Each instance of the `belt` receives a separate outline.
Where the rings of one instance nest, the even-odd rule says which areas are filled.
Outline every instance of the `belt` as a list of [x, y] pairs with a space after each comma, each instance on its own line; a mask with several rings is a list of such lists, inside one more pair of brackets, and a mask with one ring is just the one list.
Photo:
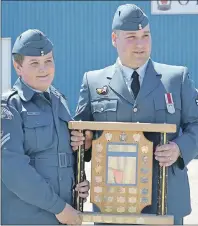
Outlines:
[[35, 156], [30, 156], [30, 164], [32, 165], [41, 164], [47, 166], [56, 166], [62, 168], [68, 167], [72, 167], [74, 164], [74, 158], [73, 154], [67, 153], [59, 153], [55, 154], [43, 154], [41, 155], [39, 154]]

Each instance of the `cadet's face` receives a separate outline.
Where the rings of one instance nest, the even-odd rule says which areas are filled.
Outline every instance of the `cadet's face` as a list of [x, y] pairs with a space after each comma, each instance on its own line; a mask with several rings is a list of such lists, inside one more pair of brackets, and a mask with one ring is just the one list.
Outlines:
[[150, 56], [151, 50], [151, 38], [149, 25], [148, 24], [145, 28], [138, 31], [120, 31], [116, 32], [116, 35], [113, 31], [112, 36], [112, 42], [114, 46], [117, 50], [119, 57], [123, 65], [133, 68], [137, 68], [141, 66], [147, 61]]
[[54, 77], [55, 68], [52, 51], [51, 52], [44, 56], [31, 57], [33, 56], [25, 56], [22, 65], [14, 65], [17, 72], [19, 76], [21, 76], [26, 83], [33, 88], [37, 90], [44, 91], [50, 86], [52, 82]]

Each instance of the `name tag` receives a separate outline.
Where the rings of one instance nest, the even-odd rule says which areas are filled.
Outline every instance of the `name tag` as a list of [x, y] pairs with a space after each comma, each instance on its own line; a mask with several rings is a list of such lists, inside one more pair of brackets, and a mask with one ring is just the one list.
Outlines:
[[170, 114], [174, 114], [175, 112], [174, 101], [173, 103], [172, 93], [167, 93], [165, 94], [165, 98], [167, 109], [167, 110]]
[[27, 112], [27, 115], [31, 116], [40, 115], [40, 112]]

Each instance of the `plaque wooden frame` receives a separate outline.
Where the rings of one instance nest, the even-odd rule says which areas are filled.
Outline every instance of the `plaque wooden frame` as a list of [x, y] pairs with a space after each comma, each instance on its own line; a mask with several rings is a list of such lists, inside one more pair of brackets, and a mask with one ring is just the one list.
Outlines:
[[[167, 133], [172, 133], [176, 132], [176, 125], [172, 124], [129, 123], [113, 122], [97, 122], [75, 121], [70, 121], [68, 127], [72, 130], [78, 130], [82, 132], [87, 130], [98, 131], [102, 131], [101, 136], [92, 141], [92, 163], [91, 170], [90, 199], [91, 203], [97, 205], [101, 212], [83, 212], [83, 201], [76, 192], [75, 201], [75, 207], [82, 212], [83, 222], [113, 223], [118, 224], [174, 224], [174, 217], [166, 215], [167, 211], [167, 205], [166, 201], [167, 197], [167, 167], [159, 167], [158, 186], [158, 209], [156, 214], [142, 214], [141, 212], [144, 207], [151, 204], [152, 200], [152, 180], [153, 158], [153, 143], [145, 138], [143, 132], [156, 132], [161, 133], [161, 144], [167, 143]], [[78, 160], [76, 184], [84, 180], [84, 144], [78, 149]], [[130, 174], [135, 171], [132, 175]]]

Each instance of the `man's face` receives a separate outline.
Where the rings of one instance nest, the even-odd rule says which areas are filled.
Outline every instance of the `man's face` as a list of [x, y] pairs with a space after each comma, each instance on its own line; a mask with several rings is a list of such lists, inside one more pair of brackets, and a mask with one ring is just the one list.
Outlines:
[[35, 56], [37, 57], [31, 56], [25, 56], [22, 65], [20, 65], [15, 62], [14, 61], [14, 66], [18, 75], [23, 79], [25, 83], [26, 83], [34, 89], [42, 91], [45, 91], [51, 84], [53, 80], [54, 76], [55, 68], [53, 56], [52, 51], [46, 55], [42, 56]]
[[145, 28], [137, 31], [117, 31], [116, 33], [112, 32], [112, 40], [113, 46], [118, 49], [117, 50], [119, 57], [123, 65], [130, 67], [135, 69], [141, 66], [147, 61], [150, 56], [151, 50], [151, 38], [149, 25], [148, 24]]

